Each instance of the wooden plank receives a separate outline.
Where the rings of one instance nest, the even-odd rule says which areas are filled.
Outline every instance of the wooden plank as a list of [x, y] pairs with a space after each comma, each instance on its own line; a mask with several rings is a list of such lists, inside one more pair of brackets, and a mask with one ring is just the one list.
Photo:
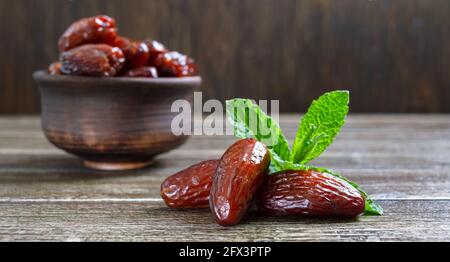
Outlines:
[[[441, 149], [450, 151], [450, 128], [447, 130], [434, 130], [427, 132], [419, 130], [412, 131], [394, 130], [364, 130], [346, 129], [338, 136], [332, 145], [328, 150], [340, 149], [348, 151], [350, 149], [357, 152], [361, 150], [368, 151], [387, 151], [394, 150], [394, 153], [403, 151], [407, 154], [416, 153], [420, 153], [427, 149], [435, 151]], [[0, 136], [0, 154], [13, 154], [21, 150], [25, 153], [30, 153], [34, 150], [39, 151], [46, 150], [53, 154], [58, 150], [49, 143], [41, 133], [23, 133], [11, 131], [11, 135], [4, 136]], [[237, 139], [232, 136], [193, 136], [187, 141], [189, 142], [180, 149], [208, 149], [212, 148], [219, 149], [225, 148]], [[295, 132], [285, 132], [290, 144], [295, 136]], [[441, 153], [437, 151], [436, 156]]]
[[[450, 148], [450, 117], [445, 115], [351, 115], [348, 119], [347, 124], [330, 149], [338, 148], [347, 146], [355, 152], [360, 148], [367, 151], [394, 150], [393, 153], [406, 152], [424, 152], [425, 149], [434, 150], [444, 147], [445, 151]], [[41, 153], [43, 149], [55, 149], [45, 139], [40, 129], [37, 117], [0, 117], [0, 154], [8, 154], [17, 152], [20, 149], [27, 149], [23, 152], [28, 152], [35, 149]], [[233, 141], [233, 137], [227, 136], [215, 136], [214, 138], [205, 136], [196, 136], [186, 145], [195, 148], [212, 144], [218, 148], [224, 148]], [[281, 120], [282, 127], [291, 143], [295, 134], [298, 117], [291, 115], [282, 115]], [[436, 154], [441, 156], [441, 152], [437, 151]], [[420, 121], [416, 120], [420, 117]]]
[[[236, 139], [232, 137], [193, 137], [187, 144], [172, 152], [158, 157], [156, 166], [144, 170], [109, 174], [84, 169], [79, 160], [55, 148], [46, 141], [38, 127], [32, 133], [20, 125], [28, 126], [30, 122], [38, 123], [35, 117], [12, 118], [2, 117], [0, 121], [23, 131], [22, 137], [11, 138], [7, 137], [0, 138], [0, 190], [2, 198], [59, 198], [70, 199], [93, 198], [134, 198], [157, 197], [160, 183], [165, 177], [201, 160], [219, 157], [227, 146]], [[417, 128], [407, 129], [412, 138], [396, 140], [400, 136], [406, 135], [397, 130], [384, 127], [384, 131], [378, 138], [383, 140], [372, 140], [378, 129], [372, 132], [373, 126], [381, 122], [387, 125], [394, 123], [413, 124], [414, 116], [366, 116], [354, 115], [348, 119], [355, 125], [364, 121], [371, 124], [367, 127], [354, 128], [350, 127], [341, 134], [333, 145], [314, 163], [328, 167], [340, 172], [359, 183], [369, 192], [377, 198], [449, 198], [449, 163], [450, 141], [439, 139], [445, 132], [431, 140], [424, 139], [430, 134], [436, 134], [436, 128], [427, 129], [428, 125], [438, 125], [444, 123], [447, 117], [440, 115], [434, 115], [419, 123], [427, 123], [419, 133]], [[296, 124], [293, 116], [283, 114], [281, 121], [289, 126]], [[36, 136], [24, 137], [30, 133]], [[423, 134], [422, 140], [416, 138]], [[16, 135], [17, 131], [10, 134]]]
[[403, 201], [380, 201], [385, 209], [384, 216], [361, 217], [357, 220], [310, 219], [294, 218], [270, 218], [259, 215], [254, 209], [241, 224], [228, 228], [221, 227], [214, 223], [209, 211], [183, 211], [171, 210], [155, 201], [125, 202], [31, 202], [18, 203], [4, 202], [0, 203], [0, 241], [52, 241], [56, 240], [63, 241], [450, 241], [450, 201], [405, 200]]
[[[11, 156], [5, 155], [0, 158], [0, 199], [47, 199], [55, 199], [59, 198], [70, 199], [103, 198], [159, 198], [159, 186], [166, 177], [199, 161], [212, 157], [205, 154], [201, 155], [184, 154], [173, 152], [160, 157], [154, 166], [143, 170], [107, 173], [89, 170], [82, 167], [81, 161], [74, 157], [63, 155], [27, 155]], [[450, 165], [441, 168], [437, 165], [430, 162], [419, 162], [415, 159], [404, 160], [399, 168], [398, 158], [394, 161], [388, 157], [380, 158], [367, 158], [355, 157], [354, 159], [343, 156], [339, 158], [324, 157], [320, 162], [324, 166], [331, 167], [358, 183], [377, 199], [415, 198], [434, 199], [450, 199]], [[222, 152], [216, 151], [217, 157]]]
[[[236, 227], [224, 229], [214, 224], [208, 211], [173, 211], [164, 206], [159, 196], [159, 186], [165, 177], [201, 160], [219, 157], [227, 146], [234, 141], [234, 137], [193, 137], [187, 144], [169, 153], [159, 156], [154, 166], [143, 170], [108, 173], [83, 169], [80, 160], [55, 148], [46, 141], [41, 132], [36, 117], [10, 118], [0, 118], [0, 240], [59, 240], [80, 241], [84, 240], [157, 241], [181, 240], [185, 241], [210, 240], [214, 232], [214, 240], [233, 241], [263, 240], [310, 241], [391, 241], [416, 240], [421, 241], [450, 240], [450, 142], [448, 138], [450, 127], [449, 117], [439, 115], [417, 120], [412, 116], [353, 116], [349, 117], [349, 124], [331, 147], [314, 163], [334, 169], [358, 183], [384, 206], [386, 213], [383, 217], [362, 217], [357, 221], [348, 221], [278, 218], [263, 218], [252, 211], [248, 219]], [[289, 136], [294, 134], [298, 118], [282, 115], [282, 122]]]
[[[415, 142], [423, 142], [439, 140], [444, 140], [444, 142], [448, 142], [448, 137], [450, 137], [450, 127], [440, 129], [436, 128], [422, 129], [419, 127], [407, 129], [395, 128], [359, 128], [345, 127], [337, 137], [337, 141], [341, 140], [353, 142], [363, 142], [377, 140], [385, 140], [394, 143], [408, 143]], [[39, 130], [31, 132], [21, 130], [17, 128], [9, 131], [0, 131], [0, 147], [7, 147], [11, 145], [16, 145], [20, 147], [24, 147], [28, 145], [35, 145], [40, 147], [49, 146], [42, 132]], [[231, 134], [222, 133], [214, 136], [193, 136], [190, 138], [195, 138], [200, 142], [204, 140], [214, 140], [219, 142], [223, 140], [229, 140], [233, 138]], [[289, 129], [284, 127], [283, 132], [288, 140], [292, 143], [296, 133], [296, 127]]]
[[[55, 148], [46, 141], [38, 127], [36, 117], [1, 117], [0, 124], [24, 132], [15, 138], [18, 132], [9, 132], [14, 137], [0, 137], [0, 198], [36, 199], [57, 198], [71, 199], [94, 198], [136, 198], [157, 197], [160, 183], [165, 177], [201, 160], [220, 157], [226, 147], [234, 141], [234, 137], [193, 137], [185, 146], [157, 158], [156, 166], [143, 170], [108, 174], [84, 169], [79, 160]], [[416, 117], [407, 115], [403, 116], [352, 115], [348, 120], [355, 126], [362, 122], [369, 123], [367, 127], [347, 128], [323, 156], [314, 162], [318, 165], [328, 167], [340, 172], [359, 183], [369, 192], [377, 198], [448, 198], [450, 194], [449, 189], [450, 164], [448, 160], [450, 153], [450, 141], [440, 139], [450, 128], [428, 128], [428, 126], [439, 126], [449, 118], [440, 114], [424, 118], [422, 130], [414, 128], [408, 129], [409, 139], [396, 139], [406, 134], [399, 132], [403, 127], [397, 129], [386, 127], [392, 123], [414, 125]], [[296, 125], [296, 117], [289, 115], [283, 115], [280, 120], [288, 126]], [[380, 128], [371, 130], [380, 123], [384, 123], [384, 132], [374, 140], [374, 136]], [[431, 140], [424, 139], [431, 134], [440, 133]], [[25, 137], [31, 133], [36, 136]], [[422, 134], [422, 139], [416, 139]], [[28, 128], [33, 128], [32, 133]]]
[[[450, 114], [356, 114], [350, 113], [346, 120], [346, 126], [353, 127], [381, 127], [385, 126], [394, 127], [433, 127], [431, 128], [440, 127], [450, 127]], [[12, 129], [23, 128], [35, 130], [40, 130], [40, 119], [38, 115], [21, 115], [15, 116], [2, 115], [0, 118], [0, 131], [4, 128], [14, 128]], [[282, 113], [280, 119], [279, 118], [280, 125], [293, 126], [297, 126], [303, 114], [298, 113]]]
[[[429, 159], [441, 159], [447, 157], [450, 151], [450, 140], [435, 140], [431, 141], [405, 140], [403, 143], [395, 140], [375, 140], [371, 141], [349, 140], [343, 140], [338, 138], [324, 153], [320, 158], [332, 156], [346, 155], [350, 157], [355, 157], [359, 156], [364, 157], [385, 156], [389, 157], [393, 156], [409, 157]], [[30, 142], [22, 141], [20, 144], [13, 141], [6, 141], [0, 148], [0, 160], [6, 156], [21, 155], [67, 155], [64, 151], [58, 149], [44, 141], [34, 140], [30, 140]], [[227, 139], [218, 139], [214, 138], [206, 139], [196, 137], [188, 140], [188, 143], [178, 149], [170, 152], [171, 154], [182, 156], [188, 152], [192, 155], [199, 155], [199, 157], [221, 153], [229, 146], [237, 140], [231, 137]]]
[[[361, 170], [361, 171], [373, 169], [386, 170], [391, 170], [395, 169], [402, 170], [450, 170], [450, 164], [448, 157], [448, 151], [440, 150], [436, 155], [432, 155], [430, 150], [423, 153], [413, 153], [403, 154], [399, 152], [388, 153], [384, 152], [352, 152], [350, 147], [347, 151], [339, 151], [337, 152], [329, 151], [325, 153], [319, 158], [310, 163], [315, 165], [326, 167], [337, 170]], [[41, 170], [61, 170], [61, 168], [68, 168], [70, 169], [82, 166], [77, 160], [63, 153], [51, 154], [47, 154], [37, 151], [36, 154], [4, 154], [0, 155], [0, 172], [4, 173], [8, 171], [29, 172], [40, 171], [35, 168], [41, 168]], [[223, 154], [225, 147], [222, 149], [200, 150], [195, 151], [191, 150], [175, 151], [159, 156], [156, 160], [156, 168], [160, 166], [171, 166], [181, 168], [197, 162], [208, 159], [217, 159]]]

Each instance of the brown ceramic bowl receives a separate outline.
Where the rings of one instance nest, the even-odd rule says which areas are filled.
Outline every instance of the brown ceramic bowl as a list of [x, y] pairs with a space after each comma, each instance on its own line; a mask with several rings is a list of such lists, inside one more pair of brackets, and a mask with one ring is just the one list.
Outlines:
[[173, 118], [177, 113], [171, 113], [172, 102], [179, 99], [185, 99], [191, 102], [193, 92], [201, 83], [201, 77], [147, 79], [143, 78], [103, 78], [72, 76], [50, 75], [45, 71], [38, 71], [33, 75], [40, 88], [41, 100], [42, 127], [47, 139], [57, 147], [77, 156], [84, 160], [85, 166], [96, 169], [105, 170], [121, 170], [141, 168], [151, 164], [155, 156], [180, 146], [187, 140], [188, 136], [176, 136], [171, 131], [171, 123]]

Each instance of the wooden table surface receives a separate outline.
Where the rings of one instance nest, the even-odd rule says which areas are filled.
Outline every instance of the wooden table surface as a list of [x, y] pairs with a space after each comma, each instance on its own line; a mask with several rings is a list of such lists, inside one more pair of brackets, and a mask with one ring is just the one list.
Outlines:
[[[321, 241], [424, 241], [441, 240], [450, 241], [450, 115], [351, 115], [347, 120], [347, 124], [335, 142], [315, 163], [338, 171], [358, 183], [385, 208], [384, 216], [362, 217], [356, 220], [344, 220], [285, 218], [270, 218], [259, 216], [253, 209], [243, 223], [235, 227], [223, 228], [214, 223], [209, 211], [176, 211], [167, 209], [159, 196], [159, 186], [165, 177], [200, 160], [218, 158], [235, 139], [231, 137], [193, 137], [181, 148], [160, 156], [154, 166], [143, 170], [112, 173], [93, 171], [83, 168], [79, 160], [51, 146], [41, 134], [38, 117], [0, 117], [0, 241], [38, 240], [87, 241]], [[283, 115], [279, 121], [289, 140], [293, 139], [299, 116]]]

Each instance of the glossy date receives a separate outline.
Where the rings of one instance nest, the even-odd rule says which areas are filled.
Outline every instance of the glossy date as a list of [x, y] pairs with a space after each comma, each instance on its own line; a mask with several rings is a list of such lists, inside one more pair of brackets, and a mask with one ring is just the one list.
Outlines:
[[257, 200], [257, 205], [259, 210], [268, 215], [281, 216], [299, 216], [348, 218], [357, 216], [364, 212], [365, 200], [359, 191], [347, 182], [330, 174], [313, 171], [297, 171], [287, 170], [269, 176], [261, 188]]
[[63, 34], [60, 38], [58, 42], [58, 47], [61, 52], [69, 50], [75, 47], [80, 46], [86, 44], [93, 44], [100, 43], [111, 44], [117, 36], [117, 32], [116, 23], [114, 19], [110, 17], [103, 15], [98, 15], [100, 16], [89, 17], [81, 19], [71, 24], [67, 30]]
[[210, 208], [217, 223], [224, 226], [236, 225], [240, 221], [246, 213], [258, 189], [265, 178], [270, 159], [269, 153], [267, 147], [263, 144], [253, 139], [242, 139], [230, 146], [221, 158], [214, 177], [210, 195]]
[[88, 44], [70, 50], [65, 52], [60, 55], [61, 69], [62, 74], [69, 75], [92, 76], [114, 76], [122, 69], [125, 59], [122, 51], [118, 48], [103, 44]]
[[187, 168], [167, 178], [161, 185], [161, 195], [166, 205], [172, 208], [207, 208], [209, 205], [209, 200], [210, 190], [214, 174], [218, 165], [219, 160], [207, 160], [209, 161], [204, 161]]

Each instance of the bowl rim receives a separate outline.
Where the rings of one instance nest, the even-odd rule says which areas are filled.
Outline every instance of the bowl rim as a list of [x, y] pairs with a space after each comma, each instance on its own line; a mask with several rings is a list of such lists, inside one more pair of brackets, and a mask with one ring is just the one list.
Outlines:
[[146, 84], [150, 87], [153, 86], [150, 84], [159, 85], [176, 86], [185, 85], [190, 86], [196, 84], [201, 84], [202, 80], [201, 76], [181, 77], [167, 77], [155, 78], [133, 77], [100, 77], [80, 76], [58, 75], [53, 75], [49, 74], [47, 70], [38, 70], [33, 73], [33, 77], [35, 81], [52, 82], [79, 83], [92, 84], [99, 83], [106, 84], [110, 83], [113, 84], [117, 84], [121, 83]]

